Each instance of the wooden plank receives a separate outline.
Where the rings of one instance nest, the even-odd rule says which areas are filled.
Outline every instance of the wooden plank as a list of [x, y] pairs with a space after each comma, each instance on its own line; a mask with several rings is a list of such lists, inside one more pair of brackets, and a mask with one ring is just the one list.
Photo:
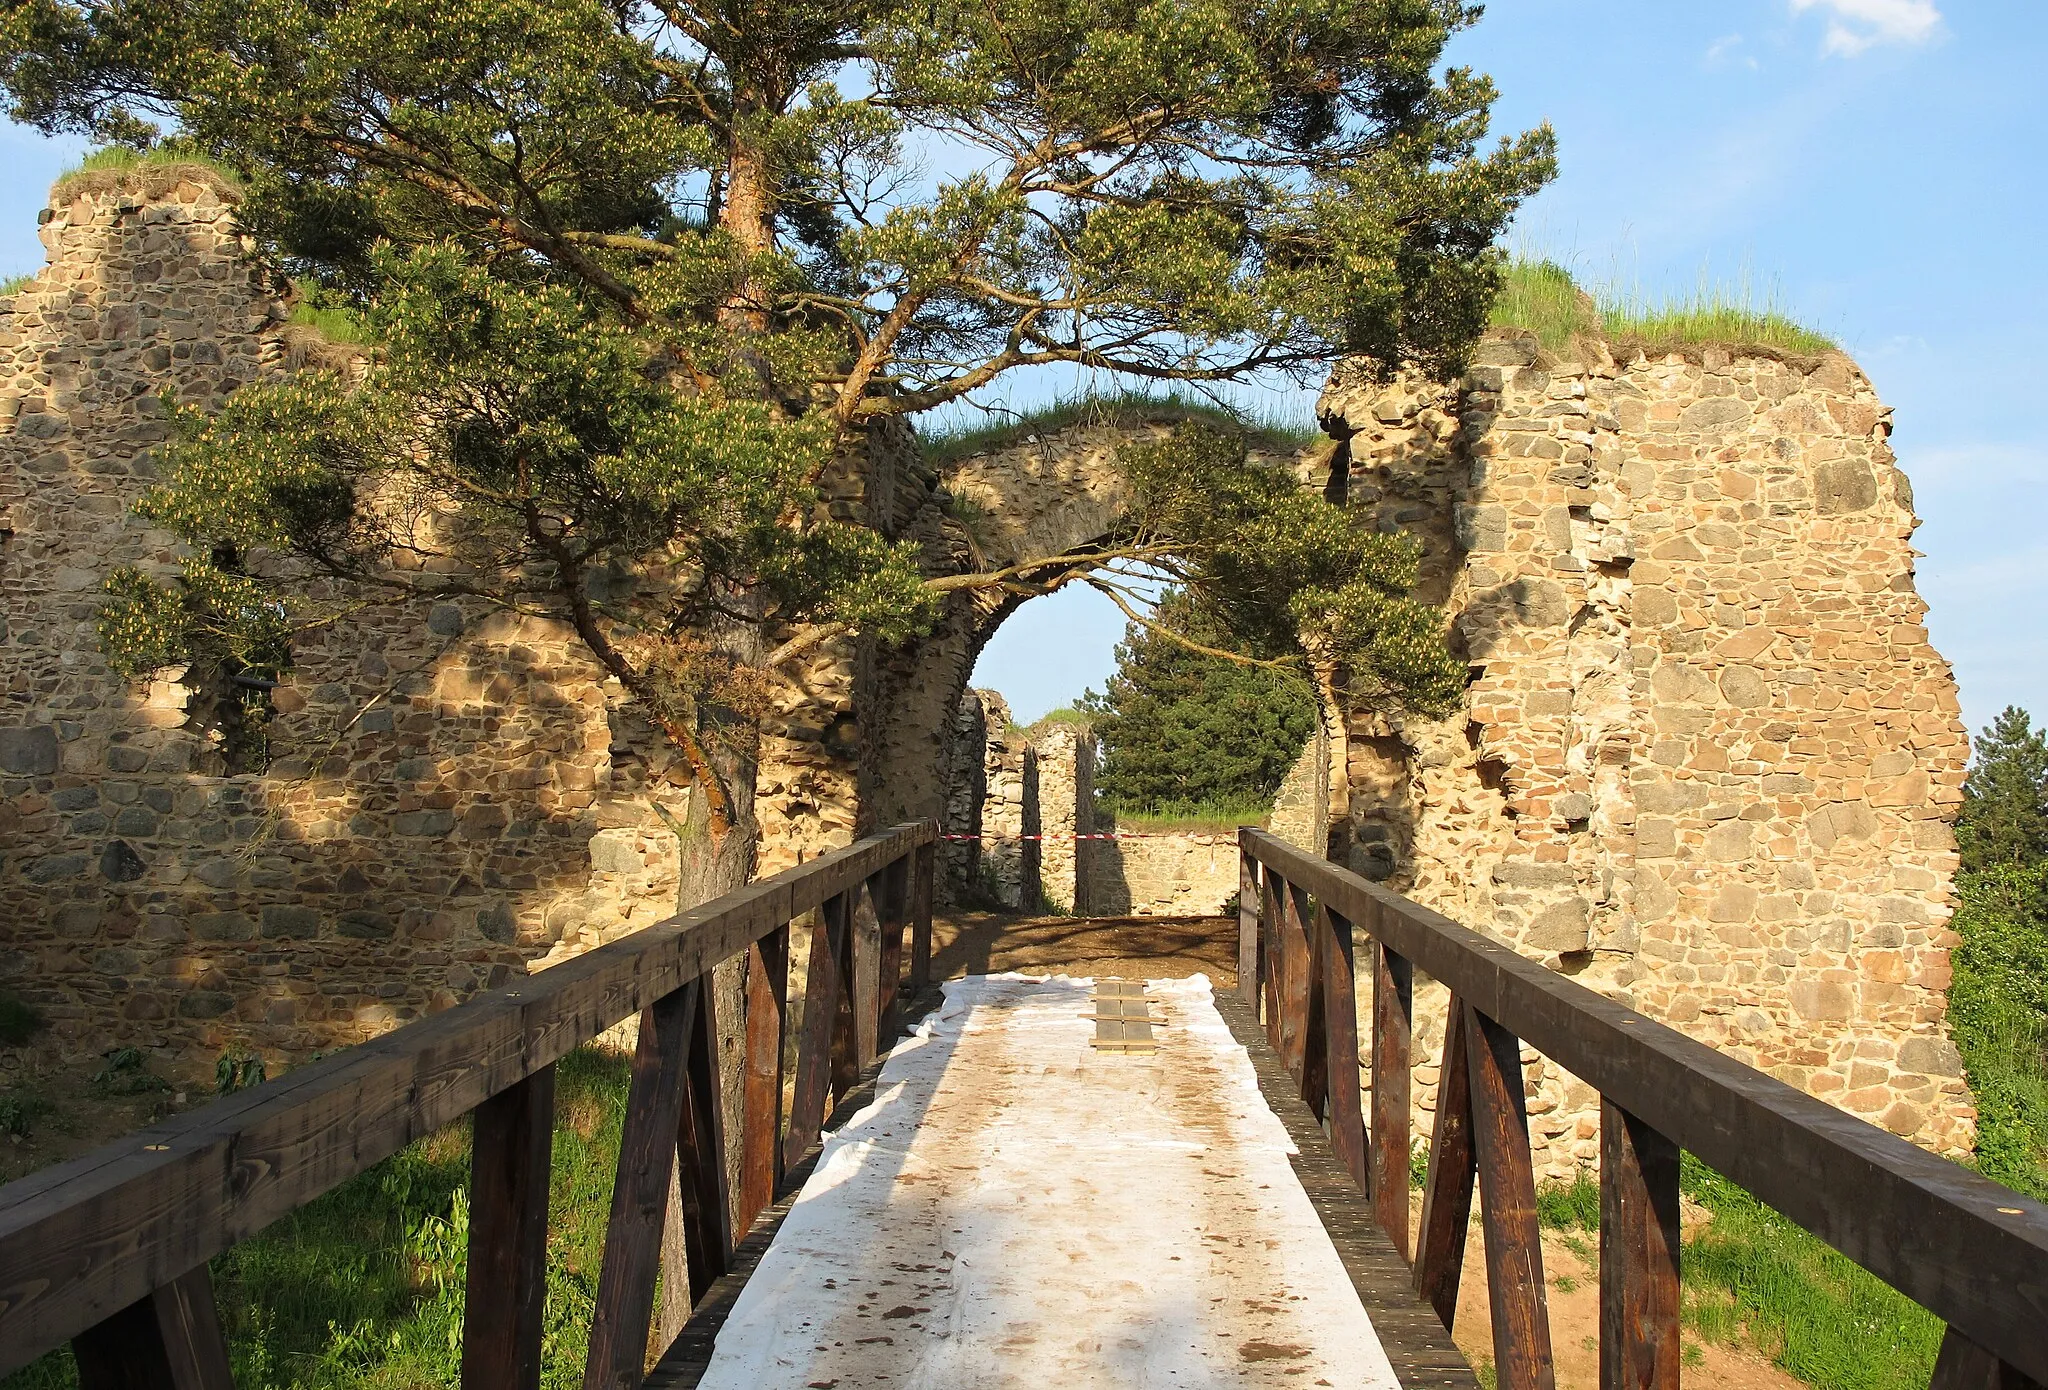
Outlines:
[[1680, 1301], [1679, 1150], [1668, 1140], [1609, 1101], [1603, 1101], [1601, 1122], [1600, 1321], [1600, 1390], [1678, 1390], [1681, 1364]]
[[1472, 1099], [1474, 1147], [1478, 1171], [1496, 1371], [1500, 1390], [1554, 1390], [1554, 1378], [1519, 1039], [1466, 1003], [1466, 1040]]
[[1248, 848], [1241, 848], [1238, 923], [1238, 994], [1257, 1013], [1260, 987], [1260, 954], [1259, 905], [1261, 901], [1258, 862]]
[[2048, 1204], [2021, 1196], [1599, 995], [1496, 942], [1261, 831], [1244, 835], [1263, 864], [1293, 878], [1357, 922], [1381, 904], [1380, 937], [1388, 946], [1605, 1096], [2015, 1367], [2048, 1384], [2048, 1339], [2036, 1335], [2048, 1319]]
[[1469, 1054], [1465, 1042], [1465, 1009], [1454, 995], [1449, 1002], [1443, 1051], [1440, 1061], [1435, 1118], [1414, 1269], [1415, 1290], [1434, 1308], [1447, 1331], [1454, 1327], [1476, 1172], [1471, 1105]]
[[690, 1040], [705, 991], [700, 977], [661, 1000], [641, 1015], [602, 1265], [595, 1297], [583, 1390], [636, 1390], [644, 1370], [676, 1148], [676, 1137], [685, 1099], [685, 1071]]
[[[1326, 1023], [1327, 1120], [1332, 1148], [1363, 1194], [1371, 1194], [1373, 1178], [1369, 1166], [1369, 1148], [1362, 1105], [1357, 1028], [1357, 986], [1352, 923], [1318, 905], [1317, 930], [1323, 941], [1323, 1013]], [[1405, 1257], [1405, 1221], [1400, 1244]], [[1405, 1181], [1400, 1196], [1406, 1201]]]
[[935, 895], [936, 843], [925, 842], [916, 850], [913, 870], [911, 927], [912, 937], [909, 988], [913, 996], [920, 995], [929, 987], [932, 947], [932, 924]]
[[540, 1382], [556, 1068], [550, 1065], [487, 1101], [475, 1111], [472, 1150], [472, 1178], [461, 1372], [463, 1390], [536, 1390]]
[[219, 1323], [207, 1266], [203, 1263], [73, 1340], [80, 1390], [233, 1390], [227, 1347]]
[[882, 943], [880, 915], [875, 897], [876, 878], [870, 877], [854, 887], [847, 896], [852, 924], [852, 954], [849, 978], [853, 984], [849, 994], [853, 1022], [855, 1073], [867, 1068], [877, 1055], [883, 995], [880, 984]]
[[820, 910], [812, 926], [795, 1082], [788, 1127], [783, 1140], [783, 1168], [789, 1168], [816, 1142], [829, 1099], [833, 1042], [841, 993], [840, 960], [843, 917]]
[[1930, 1385], [1930, 1390], [2044, 1390], [2041, 1383], [1973, 1343], [1951, 1327], [1946, 1330]]
[[784, 1051], [786, 1035], [790, 929], [787, 924], [752, 944], [747, 955], [741, 1187], [737, 1223], [743, 1231], [772, 1203], [781, 1174], [781, 1110], [784, 1082]]
[[1438, 1387], [1477, 1390], [1479, 1382], [1431, 1307], [1411, 1292], [1409, 1267], [1392, 1247], [1350, 1173], [1338, 1161], [1317, 1121], [1297, 1097], [1294, 1085], [1261, 1035], [1255, 1012], [1234, 993], [1218, 994], [1216, 1008], [1251, 1061], [1264, 1099], [1286, 1129], [1298, 1152], [1292, 1163], [1306, 1193], [1321, 1220], [1404, 1390], [1434, 1390]]
[[1372, 1075], [1372, 1188], [1376, 1214], [1404, 1259], [1410, 1255], [1409, 1211], [1413, 1002], [1412, 968], [1406, 960], [1375, 940], [1369, 951], [1374, 964]]

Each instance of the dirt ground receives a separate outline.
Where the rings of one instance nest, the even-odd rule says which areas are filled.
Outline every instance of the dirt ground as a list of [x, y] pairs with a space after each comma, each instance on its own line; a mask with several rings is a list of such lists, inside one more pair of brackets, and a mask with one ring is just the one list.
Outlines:
[[[934, 922], [934, 973], [941, 978], [1006, 971], [1026, 973], [1112, 974], [1165, 978], [1206, 972], [1219, 990], [1236, 986], [1236, 921], [1224, 918], [1019, 918], [990, 913], [956, 912]], [[1595, 1390], [1598, 1385], [1597, 1235], [1545, 1231], [1542, 1245], [1558, 1390]], [[1799, 1390], [1804, 1384], [1752, 1352], [1686, 1339], [1686, 1380], [1734, 1390]], [[1492, 1351], [1482, 1236], [1476, 1217], [1468, 1236], [1454, 1339], [1475, 1366], [1491, 1359]], [[1414, 1219], [1419, 1223], [1420, 1193], [1414, 1196]]]
[[104, 1093], [105, 1087], [94, 1085], [94, 1077], [104, 1069], [100, 1059], [61, 1065], [22, 1066], [0, 1073], [0, 1109], [25, 1115], [27, 1134], [0, 1133], [0, 1183], [9, 1182], [46, 1166], [73, 1158], [178, 1110], [213, 1099], [211, 1091], [195, 1094], [166, 1086], [126, 1095]]

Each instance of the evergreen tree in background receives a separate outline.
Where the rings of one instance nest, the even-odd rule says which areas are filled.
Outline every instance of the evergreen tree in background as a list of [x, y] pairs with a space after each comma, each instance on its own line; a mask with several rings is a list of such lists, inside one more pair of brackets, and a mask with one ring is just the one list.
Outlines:
[[[1201, 806], [1247, 808], [1268, 803], [1314, 729], [1318, 717], [1312, 687], [1300, 672], [1208, 655], [1151, 628], [1132, 623], [1117, 650], [1119, 665], [1102, 695], [1087, 695], [1080, 706], [1093, 715], [1105, 758], [1096, 780], [1097, 793], [1112, 809], [1154, 811]], [[1219, 646], [1226, 640], [1184, 594], [1175, 592], [1160, 602], [1156, 621], [1198, 644]]]
[[2048, 855], [2048, 736], [2032, 727], [2029, 713], [2015, 706], [2006, 708], [1978, 739], [1975, 758], [1964, 787], [1964, 804], [1956, 830], [1964, 869], [1975, 871], [1998, 865], [2026, 864]]

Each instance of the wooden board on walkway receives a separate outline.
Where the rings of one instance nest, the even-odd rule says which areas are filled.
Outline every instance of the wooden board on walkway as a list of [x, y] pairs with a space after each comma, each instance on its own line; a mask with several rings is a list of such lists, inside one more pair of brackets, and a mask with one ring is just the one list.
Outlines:
[[1389, 1390], [1399, 1384], [1344, 1266], [1290, 1164], [1294, 1145], [1261, 1096], [1255, 1071], [1215, 1011], [1205, 979], [1149, 983], [1152, 1008], [1166, 1025], [1151, 1056], [1094, 1051], [1089, 982], [985, 976], [948, 985], [947, 1005], [893, 1053], [876, 1086], [876, 1100], [835, 1135], [720, 1331], [702, 1386], [725, 1387], [1063, 1385], [1314, 1386], [1317, 1382]]

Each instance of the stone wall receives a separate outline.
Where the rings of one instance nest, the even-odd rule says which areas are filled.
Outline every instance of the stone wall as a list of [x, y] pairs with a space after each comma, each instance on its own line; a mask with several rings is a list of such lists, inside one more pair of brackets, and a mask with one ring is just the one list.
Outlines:
[[1122, 838], [1095, 842], [1081, 898], [1088, 916], [1218, 916], [1239, 890], [1239, 856], [1234, 835], [1191, 832], [1164, 832], [1140, 838]]
[[233, 223], [233, 191], [200, 169], [74, 180], [41, 228], [51, 265], [0, 307], [0, 849], [0, 984], [31, 999], [53, 1022], [33, 1047], [56, 1057], [129, 1044], [160, 1050], [163, 1064], [203, 1072], [226, 1045], [257, 1047], [276, 1064], [379, 1033], [543, 960], [579, 950], [674, 910], [681, 849], [648, 800], [686, 820], [689, 800], [665, 780], [665, 758], [566, 631], [456, 607], [345, 624], [301, 642], [289, 680], [273, 694], [267, 770], [236, 771], [220, 716], [225, 692], [176, 670], [141, 688], [113, 676], [97, 654], [98, 584], [115, 564], [170, 568], [176, 548], [128, 513], [153, 476], [149, 450], [165, 436], [158, 393], [212, 405], [238, 385], [331, 351], [298, 335]]
[[[1428, 596], [1446, 605], [1472, 672], [1464, 710], [1434, 724], [1352, 709], [1346, 723], [1349, 808], [1333, 831], [1333, 851], [1359, 869], [1709, 1043], [1906, 1136], [1951, 1153], [1970, 1144], [1972, 1109], [1944, 1023], [1956, 814], [1967, 748], [1949, 668], [1929, 646], [1912, 577], [1912, 494], [1887, 444], [1890, 414], [1849, 359], [1732, 352], [1554, 361], [1526, 335], [1495, 334], [1461, 383], [1376, 385], [1340, 372], [1321, 402], [1326, 424], [1350, 441], [1352, 503], [1423, 538]], [[1592, 1092], [1551, 1068], [1531, 1105], [1554, 1172], [1595, 1154]]]
[[1045, 836], [1039, 847], [1039, 878], [1042, 901], [1047, 911], [1097, 911], [1088, 889], [1101, 842], [1080, 838], [1096, 832], [1093, 779], [1097, 745], [1091, 731], [1079, 725], [1059, 723], [1039, 726], [1030, 736], [1035, 755], [1039, 831]]

